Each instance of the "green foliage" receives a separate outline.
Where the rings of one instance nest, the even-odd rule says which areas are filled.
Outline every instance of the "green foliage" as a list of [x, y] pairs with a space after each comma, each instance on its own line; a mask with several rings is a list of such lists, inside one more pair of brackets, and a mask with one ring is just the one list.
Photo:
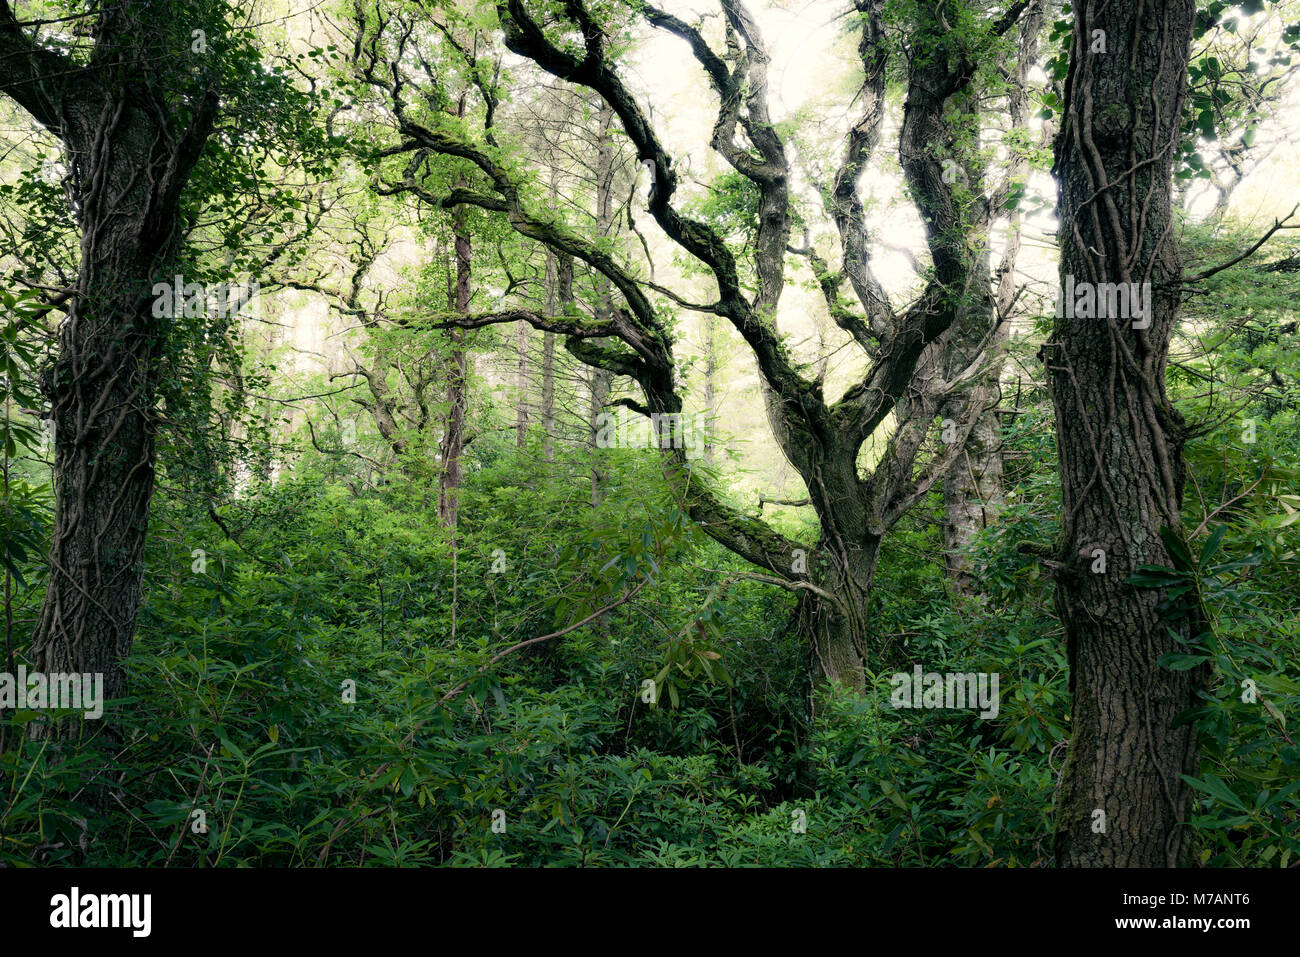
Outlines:
[[[173, 71], [175, 80], [222, 79], [226, 109], [186, 192], [185, 278], [220, 284], [273, 263], [287, 275], [326, 273], [313, 240], [336, 229], [360, 249], [389, 229], [440, 251], [402, 270], [400, 288], [357, 294], [345, 315], [362, 326], [353, 357], [413, 410], [395, 440], [378, 432], [362, 371], [290, 377], [277, 367], [289, 344], [255, 357], [243, 321], [177, 316], [160, 347], [159, 490], [151, 515], [145, 602], [127, 667], [129, 692], [74, 742], [28, 736], [35, 711], [0, 713], [0, 866], [1047, 866], [1053, 807], [1070, 730], [1067, 664], [1046, 555], [1062, 527], [1053, 414], [1035, 352], [1046, 326], [1011, 344], [1028, 383], [999, 402], [1007, 495], [997, 520], [965, 547], [979, 587], [958, 595], [943, 570], [938, 488], [888, 532], [869, 600], [869, 690], [861, 696], [810, 685], [808, 636], [797, 633], [796, 599], [705, 536], [670, 490], [656, 451], [593, 448], [583, 391], [559, 396], [559, 424], [515, 437], [514, 411], [485, 400], [518, 358], [492, 327], [453, 340], [428, 317], [447, 310], [452, 217], [437, 198], [482, 180], [482, 169], [461, 155], [402, 154], [365, 122], [376, 96], [332, 45], [300, 50], [276, 36], [273, 56], [239, 34], [235, 7], [202, 2], [214, 23], [211, 61]], [[1274, 241], [1256, 259], [1216, 273], [1190, 291], [1167, 382], [1186, 425], [1188, 482], [1182, 531], [1164, 535], [1173, 566], [1142, 568], [1129, 582], [1205, 610], [1205, 629], [1160, 666], [1204, 675], [1194, 720], [1204, 760], [1187, 779], [1198, 795], [1191, 821], [1210, 866], [1292, 866], [1300, 849], [1300, 752], [1294, 742], [1300, 661], [1296, 431], [1300, 376], [1294, 250]], [[36, 380], [53, 332], [36, 295], [3, 296], [4, 505], [0, 544], [7, 602], [5, 668], [30, 661], [51, 518]], [[455, 30], [494, 31], [494, 7], [438, 3], [448, 22], [419, 65], [440, 80], [406, 103], [411, 119], [478, 144], [538, 211], [553, 199], [527, 148], [458, 106], [457, 92], [476, 87], [467, 111], [484, 113], [504, 67], [455, 47]], [[1205, 178], [1214, 141], [1249, 143], [1257, 119], [1237, 82], [1247, 70], [1234, 24], [1263, 5], [1211, 3], [1202, 7], [1179, 176]], [[557, 307], [544, 254], [488, 209], [459, 209], [474, 250], [472, 310]], [[888, 3], [889, 44], [919, 59], [979, 55], [981, 96], [1006, 91], [988, 4]], [[11, 283], [48, 285], [74, 261], [74, 226], [55, 177], [31, 167], [0, 188], [23, 259], [6, 267]], [[758, 189], [734, 171], [683, 186], [681, 206], [736, 248], [743, 282], [753, 283]], [[470, 434], [455, 530], [438, 516], [439, 436], [448, 365], [460, 350], [499, 361], [470, 372]], [[891, 681], [918, 662], [927, 671], [999, 676], [998, 713], [892, 706]], [[1048, 165], [1033, 131], [1011, 130], [993, 148], [977, 103], [956, 101], [939, 151], [975, 174], [1005, 151]], [[1179, 230], [1189, 271], [1232, 258], [1258, 234], [1224, 223]], [[632, 9], [614, 1], [591, 5], [616, 57], [638, 28]], [[610, 289], [578, 256], [570, 313], [597, 315]], [[578, 236], [598, 232], [588, 187], [575, 187], [553, 222]], [[1063, 80], [1073, 11], [1050, 4], [1048, 76]], [[391, 191], [414, 185], [431, 198], [408, 223], [369, 193], [372, 179]], [[351, 220], [324, 219], [316, 189], [337, 174], [367, 198], [343, 193]], [[717, 465], [693, 464], [690, 479], [715, 483], [728, 506], [750, 509]], [[785, 511], [772, 524], [815, 542], [816, 520]], [[609, 225], [589, 248], [616, 255], [631, 238]], [[661, 314], [688, 332], [689, 300]], [[1060, 90], [1047, 90], [1043, 113], [1060, 112]], [[575, 53], [582, 38], [572, 31], [554, 40]], [[1287, 68], [1282, 49], [1260, 79]], [[1022, 184], [1007, 205], [1028, 210]], [[268, 452], [273, 427], [289, 450]], [[1282, 27], [1279, 48], [1300, 42]], [[428, 11], [399, 3], [402, 18]]]
[[[1052, 609], [1052, 584], [1023, 544], [1051, 542], [1061, 521], [1053, 433], [1041, 390], [1029, 386], [1004, 424], [1008, 500], [1000, 519], [969, 546], [981, 593], [955, 598], [934, 556], [939, 546], [929, 505], [906, 517], [886, 540], [871, 615], [880, 656], [864, 697], [811, 690], [790, 596], [744, 577], [746, 567], [700, 533], [676, 507], [650, 449], [569, 450], [549, 464], [535, 440], [522, 447], [488, 433], [473, 446], [455, 539], [437, 519], [435, 495], [424, 480], [351, 487], [329, 477], [324, 452], [290, 478], [250, 488], [212, 524], [175, 494], [155, 507], [146, 605], [129, 665], [129, 698], [115, 704], [117, 740], [92, 723], [77, 747], [24, 739], [31, 712], [11, 714], [0, 756], [0, 863], [88, 864], [491, 866], [1042, 866], [1050, 863], [1051, 810], [1069, 728], [1063, 636]], [[1138, 584], [1174, 584], [1173, 600], [1200, 599], [1212, 627], [1165, 667], [1213, 667], [1196, 719], [1205, 762], [1189, 780], [1199, 795], [1194, 818], [1209, 865], [1287, 865], [1295, 861], [1297, 650], [1295, 451], [1286, 442], [1295, 408], [1254, 387], [1276, 371], [1285, 394], [1295, 380], [1295, 359], [1277, 344], [1289, 319], [1276, 290], [1289, 273], [1229, 271], [1217, 277], [1223, 324], [1190, 323], [1187, 336], [1215, 344], [1169, 377], [1193, 426], [1186, 540], [1170, 544], [1179, 567], [1143, 570]], [[890, 675], [916, 662], [933, 671], [1000, 675], [999, 713], [890, 708]], [[89, 807], [77, 794], [108, 778], [118, 799]], [[1239, 415], [1223, 417], [1217, 402], [1256, 418], [1255, 443], [1244, 443]], [[38, 589], [43, 573], [29, 550], [17, 568]], [[1231, 396], [1198, 388], [1206, 373], [1225, 383]], [[598, 505], [584, 479], [599, 465]], [[34, 535], [47, 519], [33, 510]]]
[[[338, 488], [281, 482], [224, 514], [239, 543], [164, 506], [157, 515], [149, 600], [130, 664], [130, 699], [117, 705], [125, 748], [95, 737], [56, 761], [45, 742], [19, 741], [5, 753], [2, 860], [110, 864], [305, 865], [853, 865], [935, 862], [1041, 864], [1048, 752], [1061, 735], [1059, 651], [1033, 638], [1034, 618], [936, 612], [913, 644], [935, 666], [992, 669], [1019, 676], [996, 723], [965, 713], [896, 713], [873, 700], [829, 696], [806, 718], [803, 648], [787, 627], [790, 601], [734, 574], [742, 567], [673, 514], [650, 453], [613, 450], [603, 504], [592, 510], [565, 483], [516, 485], [521, 453], [499, 446], [469, 484], [455, 550], [419, 489], [391, 485], [358, 497]], [[72, 782], [112, 773], [123, 804], [90, 810], [69, 797]], [[611, 604], [639, 583], [644, 590], [588, 626], [492, 662], [492, 655], [522, 639], [564, 628]], [[645, 679], [658, 677], [666, 696], [653, 707], [642, 696]], [[507, 553], [504, 572], [490, 571], [498, 547]], [[196, 572], [193, 549], [204, 548], [207, 567]], [[348, 680], [356, 682], [355, 704], [343, 701]], [[504, 833], [492, 830], [497, 809], [504, 811]], [[190, 829], [202, 811], [207, 833]]]

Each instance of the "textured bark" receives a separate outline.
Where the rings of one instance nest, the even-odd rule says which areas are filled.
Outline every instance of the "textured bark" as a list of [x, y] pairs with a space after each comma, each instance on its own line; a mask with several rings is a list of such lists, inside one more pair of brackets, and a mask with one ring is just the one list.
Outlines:
[[554, 456], [556, 430], [555, 399], [555, 334], [547, 331], [543, 336], [541, 411], [544, 457], [547, 462], [553, 462]]
[[[995, 299], [973, 301], [969, 318], [955, 322], [946, 350], [946, 372], [950, 376], [984, 352], [990, 360], [961, 394], [947, 398], [939, 414], [953, 423], [961, 420], [964, 406], [978, 410], [959, 456], [943, 479], [943, 496], [945, 565], [956, 592], [968, 595], [978, 589], [967, 552], [974, 537], [995, 521], [1004, 503], [1001, 425], [994, 408], [1001, 394], [1001, 377], [1005, 361], [1004, 345], [1010, 328], [1006, 325], [1016, 302], [1015, 271], [1021, 245], [1021, 218], [1018, 208], [1011, 212], [1002, 256], [997, 270]], [[1043, 16], [1042, 3], [1034, 2], [1027, 8], [1020, 22], [1018, 44], [1007, 70], [1009, 88], [1007, 96], [1008, 124], [1011, 129], [1027, 127], [1030, 105], [1027, 79], [1036, 57]], [[1010, 157], [1004, 183], [1015, 186], [1028, 174], [1028, 158], [1018, 153]], [[978, 162], [966, 162], [963, 169], [973, 185], [983, 190], [984, 172]], [[978, 264], [979, 277], [972, 287], [985, 290], [992, 282], [986, 252]], [[991, 308], [991, 314], [982, 323], [980, 309]], [[983, 337], [992, 328], [991, 338]]]
[[590, 475], [590, 501], [593, 506], [599, 505], [604, 497], [604, 488], [608, 481], [608, 471], [601, 466], [597, 444], [600, 422], [598, 418], [608, 406], [613, 376], [603, 370], [592, 368], [587, 373], [590, 396], [588, 422], [588, 446], [595, 456]]
[[[1000, 392], [1001, 347], [1006, 335], [1006, 324], [999, 325], [990, 286], [991, 281], [986, 256], [973, 276], [971, 301], [944, 341], [942, 368], [949, 379], [961, 372], [964, 367], [984, 354], [998, 353], [975, 378], [942, 401], [939, 413], [945, 425], [953, 428], [969, 413], [973, 421], [958, 454], [945, 475], [942, 483], [944, 559], [952, 583], [959, 592], [972, 593], [977, 585], [966, 550], [976, 535], [994, 521], [1004, 499], [1000, 425], [993, 410]], [[989, 336], [995, 324], [998, 331]]]
[[[1004, 502], [1004, 496], [1001, 430], [995, 414], [987, 409], [977, 419], [969, 434], [961, 455], [945, 477], [943, 492], [945, 564], [951, 580], [957, 591], [970, 594], [979, 586], [966, 551], [976, 535], [995, 521]], [[996, 386], [991, 391], [996, 394]]]
[[[95, 25], [96, 52], [87, 69], [29, 42], [5, 2], [0, 5], [0, 88], [61, 139], [69, 169], [68, 194], [81, 234], [78, 278], [59, 336], [58, 354], [42, 380], [55, 428], [55, 512], [45, 596], [33, 634], [31, 653], [36, 671], [103, 674], [105, 698], [121, 697], [126, 688], [119, 662], [130, 650], [141, 598], [145, 536], [154, 481], [154, 408], [164, 321], [153, 317], [153, 283], [171, 274], [181, 237], [180, 196], [216, 118], [216, 89], [189, 89], [192, 117], [185, 128], [171, 123], [182, 93], [158, 78], [153, 62], [175, 59], [175, 37], [137, 21], [125, 5], [106, 5]], [[79, 728], [69, 721], [54, 733], [75, 734]], [[33, 734], [49, 734], [51, 728], [36, 722]]]
[[824, 539], [819, 545], [818, 553], [824, 566], [816, 570], [816, 580], [835, 599], [829, 600], [812, 592], [801, 597], [796, 613], [802, 633], [813, 636], [810, 672], [814, 679], [834, 682], [858, 689], [865, 685], [865, 662], [878, 656], [879, 648], [867, 644], [874, 632], [870, 625], [869, 604], [881, 541], [879, 537], [868, 534], [860, 537], [856, 546], [841, 549], [834, 540]]
[[[1139, 564], [1172, 565], [1159, 531], [1163, 525], [1179, 534], [1183, 483], [1184, 422], [1165, 395], [1164, 373], [1179, 301], [1180, 258], [1172, 232], [1171, 169], [1185, 89], [1195, 4], [1189, 0], [1151, 0], [1133, 4], [1077, 4], [1063, 124], [1055, 145], [1059, 199], [1062, 282], [1152, 283], [1150, 328], [1136, 329], [1128, 318], [1057, 318], [1044, 354], [1055, 409], [1063, 492], [1063, 515], [1057, 607], [1067, 632], [1073, 728], [1058, 803], [1056, 854], [1060, 866], [1169, 866], [1194, 863], [1193, 837], [1185, 826], [1190, 791], [1179, 775], [1194, 772], [1196, 758], [1194, 726], [1171, 727], [1176, 717], [1194, 704], [1198, 672], [1161, 669], [1156, 660], [1201, 630], [1199, 608], [1175, 615], [1158, 611], [1163, 592], [1125, 584]], [[1105, 573], [1093, 572], [1097, 549], [1105, 553]], [[1101, 30], [1107, 52], [1090, 52]]]
[[373, 365], [367, 368], [357, 363], [357, 372], [365, 379], [370, 396], [368, 401], [363, 400], [363, 407], [370, 411], [380, 434], [400, 460], [408, 449], [408, 442], [397, 419], [400, 399], [391, 392], [388, 383], [388, 371], [392, 364], [386, 348], [380, 346], [376, 348]]
[[[992, 294], [987, 252], [974, 262], [969, 292], [951, 329], [935, 347], [928, 384], [937, 391], [938, 414], [945, 432], [958, 433], [958, 424], [966, 420], [970, 426], [957, 446], [955, 458], [943, 476], [942, 490], [944, 559], [948, 575], [958, 593], [971, 594], [978, 588], [966, 550], [975, 536], [995, 520], [1004, 500], [1001, 430], [994, 410], [1001, 393], [1000, 381], [1008, 326], [1003, 321], [1010, 309]], [[974, 375], [950, 389], [941, 384], [959, 380], [972, 363], [981, 363]], [[1004, 277], [1013, 268], [1004, 257]]]

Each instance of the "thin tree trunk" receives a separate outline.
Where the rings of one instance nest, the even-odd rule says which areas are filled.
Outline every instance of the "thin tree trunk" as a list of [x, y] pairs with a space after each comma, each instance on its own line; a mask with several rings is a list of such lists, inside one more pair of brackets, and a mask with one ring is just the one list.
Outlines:
[[703, 317], [704, 337], [704, 403], [707, 420], [703, 448], [703, 459], [706, 464], [712, 465], [715, 461], [714, 424], [718, 416], [716, 383], [718, 378], [717, 333], [716, 318], [707, 314]]
[[543, 428], [544, 459], [548, 462], [552, 462], [554, 458], [555, 426], [555, 334], [547, 331], [543, 336], [541, 415]]
[[[598, 137], [595, 173], [596, 179], [597, 230], [602, 237], [609, 237], [613, 231], [614, 219], [613, 178], [615, 174], [615, 145], [610, 132], [615, 118], [614, 110], [602, 100], [598, 110]], [[607, 472], [601, 468], [596, 443], [599, 430], [598, 416], [603, 412], [612, 388], [613, 375], [604, 369], [592, 366], [589, 371], [590, 394], [589, 427], [589, 444], [593, 457], [593, 466], [591, 472], [591, 504], [596, 507], [603, 499], [603, 487], [608, 480]], [[595, 280], [596, 298], [595, 313], [598, 322], [608, 322], [614, 309], [610, 283], [606, 277], [596, 273]]]
[[529, 417], [528, 402], [528, 323], [521, 321], [517, 324], [516, 339], [517, 360], [516, 373], [517, 402], [516, 409], [516, 447], [522, 449], [526, 447]]
[[[464, 329], [453, 328], [448, 331], [452, 347], [447, 390], [447, 409], [440, 451], [441, 463], [438, 509], [441, 520], [449, 527], [455, 527], [458, 520], [458, 501], [462, 477], [462, 458], [464, 446], [467, 396], [467, 354]], [[453, 227], [456, 269], [453, 308], [458, 314], [468, 315], [471, 296], [471, 243], [462, 207], [453, 211]]]
[[589, 450], [593, 457], [590, 479], [591, 486], [590, 501], [593, 506], [599, 505], [604, 495], [604, 488], [608, 481], [608, 471], [601, 466], [599, 458], [600, 452], [597, 446], [597, 437], [600, 430], [600, 416], [604, 411], [611, 391], [612, 377], [608, 372], [592, 367], [588, 374], [590, 397], [588, 424], [588, 442]]
[[[555, 333], [545, 332], [543, 339], [541, 414], [543, 427], [544, 455], [547, 462], [553, 461], [556, 432], [555, 397]], [[547, 313], [553, 315], [558, 310], [567, 311], [573, 303], [573, 258], [563, 254], [557, 254], [548, 248], [546, 266], [547, 290]]]

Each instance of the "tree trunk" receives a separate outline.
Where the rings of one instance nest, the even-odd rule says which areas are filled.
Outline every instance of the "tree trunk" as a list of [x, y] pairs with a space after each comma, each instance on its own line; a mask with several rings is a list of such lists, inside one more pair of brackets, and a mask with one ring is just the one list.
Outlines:
[[[440, 518], [449, 527], [455, 527], [458, 519], [458, 500], [462, 476], [462, 458], [464, 446], [467, 396], [467, 354], [464, 329], [453, 328], [448, 331], [452, 346], [447, 391], [447, 409], [440, 451], [441, 463], [438, 508]], [[457, 208], [453, 214], [456, 272], [453, 309], [460, 315], [468, 315], [471, 295], [471, 243], [462, 208]]]
[[[143, 558], [155, 463], [154, 405], [166, 319], [154, 318], [154, 282], [171, 277], [180, 240], [179, 196], [212, 127], [217, 107], [216, 92], [208, 92], [188, 130], [178, 132], [160, 123], [173, 109], [156, 88], [119, 88], [106, 80], [90, 97], [60, 103], [60, 117], [37, 116], [64, 139], [71, 173], [69, 190], [81, 234], [79, 274], [67, 317], [60, 327], [58, 356], [42, 378], [55, 430], [55, 510], [46, 593], [33, 633], [31, 653], [36, 671], [102, 674], [104, 698], [120, 697], [126, 689], [120, 661], [130, 650], [142, 593]], [[55, 729], [36, 721], [32, 735], [76, 736], [80, 724], [62, 721]], [[62, 82], [58, 75], [48, 78], [51, 87]]]
[[716, 319], [710, 315], [705, 315], [702, 320], [704, 332], [704, 402], [705, 414], [707, 418], [703, 451], [704, 463], [712, 466], [715, 462], [714, 424], [718, 415], [716, 385], [718, 374], [717, 338]]
[[1195, 6], [1191, 0], [1157, 0], [1144, 4], [1076, 4], [1063, 124], [1055, 145], [1059, 197], [1062, 289], [1085, 283], [1150, 283], [1146, 315], [1131, 307], [1118, 317], [1086, 318], [1063, 302], [1043, 352], [1055, 411], [1063, 491], [1063, 524], [1056, 603], [1068, 636], [1072, 732], [1058, 804], [1056, 855], [1060, 866], [1170, 866], [1194, 863], [1193, 839], [1185, 824], [1190, 792], [1180, 775], [1194, 772], [1197, 760], [1194, 726], [1172, 727], [1176, 716], [1194, 705], [1198, 673], [1161, 668], [1156, 660], [1200, 632], [1200, 612], [1161, 613], [1162, 589], [1136, 589], [1125, 582], [1139, 564], [1172, 565], [1160, 527], [1179, 533], [1183, 482], [1184, 421], [1165, 395], [1164, 372], [1179, 301], [1181, 264], [1172, 229], [1171, 170], [1183, 103]]
[[[553, 461], [556, 432], [555, 397], [555, 333], [545, 332], [543, 339], [541, 414], [543, 427], [544, 458], [548, 463]], [[569, 310], [573, 303], [573, 261], [571, 256], [554, 253], [548, 246], [546, 264], [547, 314]]]
[[[957, 593], [969, 595], [978, 589], [967, 550], [975, 536], [995, 520], [1004, 503], [1001, 427], [995, 408], [1001, 393], [1001, 377], [1005, 361], [1003, 349], [1009, 330], [1007, 323], [1016, 300], [1015, 270], [1021, 246], [1021, 216], [1017, 206], [1010, 214], [1002, 257], [998, 267], [996, 296], [972, 304], [978, 311], [964, 324], [959, 318], [951, 333], [953, 341], [945, 366], [950, 376], [983, 352], [989, 356], [987, 367], [976, 376], [964, 398], [980, 409], [958, 456], [943, 481], [943, 532], [946, 570]], [[1005, 67], [1008, 77], [1007, 106], [1009, 125], [1011, 129], [1027, 127], [1030, 100], [1027, 82], [1029, 71], [1037, 59], [1038, 38], [1043, 20], [1043, 5], [1035, 0], [1021, 18], [1016, 50]], [[1024, 153], [1012, 152], [1005, 174], [1004, 186], [1014, 188], [1029, 175], [1029, 159]], [[983, 291], [992, 283], [986, 235], [984, 249], [978, 256], [972, 285]], [[963, 167], [980, 194], [987, 190], [981, 159], [972, 156]], [[950, 400], [940, 414], [958, 418], [961, 405]], [[978, 124], [974, 103], [965, 102], [966, 115]], [[989, 328], [996, 330], [989, 342], [981, 342]], [[956, 138], [949, 146], [955, 152], [961, 151]]]
[[[543, 429], [543, 452], [546, 462], [552, 462], [554, 455], [555, 421], [555, 334], [549, 331], [543, 333], [543, 351], [541, 369], [542, 376], [540, 413]], [[558, 302], [557, 254], [547, 246], [545, 266], [546, 313], [554, 315]]]
[[[948, 396], [939, 409], [945, 431], [978, 410], [958, 454], [943, 478], [942, 491], [944, 518], [942, 526], [946, 569], [957, 592], [969, 594], [975, 591], [977, 583], [966, 551], [974, 537], [993, 521], [1003, 501], [1001, 435], [994, 408], [999, 393], [1002, 364], [1000, 350], [1006, 335], [1006, 325], [998, 325], [996, 306], [990, 290], [991, 280], [986, 251], [971, 275], [969, 301], [947, 335], [941, 360], [935, 364], [948, 379], [957, 375], [972, 362], [986, 355], [986, 365], [972, 381]], [[990, 342], [990, 330], [997, 326]]]
[[518, 354], [516, 372], [517, 401], [516, 412], [516, 447], [523, 450], [526, 446], [529, 416], [527, 399], [528, 391], [528, 323], [521, 321], [517, 324], [516, 339], [516, 348]]
[[595, 368], [588, 369], [590, 396], [588, 431], [589, 450], [593, 460], [590, 477], [591, 487], [590, 501], [593, 506], [599, 505], [604, 498], [604, 488], [608, 481], [608, 472], [601, 465], [597, 439], [600, 429], [599, 417], [605, 409], [611, 391], [612, 377], [608, 372]]
[[545, 332], [543, 338], [541, 416], [543, 428], [543, 448], [545, 461], [550, 462], [554, 461], [555, 419], [555, 333]]
[[[602, 100], [598, 109], [598, 136], [595, 172], [596, 182], [596, 226], [601, 237], [610, 237], [614, 226], [614, 208], [613, 181], [615, 173], [615, 146], [611, 131], [615, 116], [613, 109]], [[608, 474], [601, 466], [595, 440], [599, 431], [597, 417], [603, 412], [612, 388], [613, 374], [593, 366], [589, 371], [591, 401], [589, 420], [589, 440], [593, 457], [591, 476], [591, 505], [598, 506], [603, 498], [603, 488], [608, 480]], [[607, 278], [598, 273], [594, 277], [596, 295], [595, 318], [600, 322], [609, 322], [614, 308], [611, 287]]]
[[[979, 587], [967, 551], [975, 536], [994, 521], [1004, 500], [1000, 426], [992, 409], [986, 409], [979, 417], [969, 434], [961, 455], [946, 475], [943, 488], [944, 523], [943, 528], [946, 569], [954, 586], [959, 593], [971, 594]], [[996, 381], [991, 391], [996, 395]]]
[[865, 666], [870, 654], [879, 648], [879, 642], [873, 641], [869, 626], [868, 607], [872, 582], [878, 561], [881, 538], [867, 534], [856, 548], [836, 548], [831, 541], [824, 538], [819, 545], [818, 556], [824, 556], [816, 577], [818, 585], [835, 598], [830, 600], [814, 592], [807, 592], [799, 600], [796, 616], [802, 634], [809, 636], [811, 651], [811, 672], [814, 683], [827, 682], [858, 691], [865, 689]]

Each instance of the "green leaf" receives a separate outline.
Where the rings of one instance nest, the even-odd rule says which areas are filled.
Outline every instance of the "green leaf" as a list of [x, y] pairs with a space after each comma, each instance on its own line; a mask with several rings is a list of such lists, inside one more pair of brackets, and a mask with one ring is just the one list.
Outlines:
[[905, 812], [909, 810], [905, 801], [899, 793], [890, 784], [882, 784], [882, 791], [891, 802]]
[[1200, 563], [1203, 567], [1208, 561], [1218, 550], [1227, 530], [1227, 525], [1218, 525], [1211, 533], [1202, 547], [1200, 558]]
[[1174, 653], [1162, 655], [1157, 664], [1172, 671], [1184, 671], [1189, 670], [1211, 659], [1206, 655], [1193, 655]]
[[1266, 699], [1262, 698], [1260, 700], [1265, 710], [1276, 719], [1281, 728], [1285, 730], [1286, 726], [1286, 720], [1285, 716], [1281, 710], [1277, 708], [1274, 704]]
[[1177, 532], [1167, 526], [1161, 526], [1159, 534], [1174, 563], [1174, 567], [1180, 571], [1189, 572], [1195, 570], [1190, 550]]
[[1247, 811], [1246, 806], [1236, 794], [1220, 779], [1216, 776], [1209, 774], [1203, 780], [1185, 774], [1181, 777], [1190, 785], [1196, 789], [1229, 804], [1238, 810]]

